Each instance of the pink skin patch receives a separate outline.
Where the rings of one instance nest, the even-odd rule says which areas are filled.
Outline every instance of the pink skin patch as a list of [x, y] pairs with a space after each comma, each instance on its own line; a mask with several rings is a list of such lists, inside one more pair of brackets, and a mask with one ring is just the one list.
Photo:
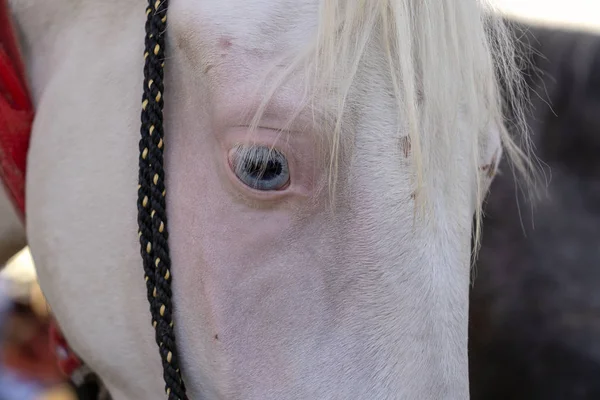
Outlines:
[[232, 39], [227, 37], [223, 37], [219, 39], [218, 44], [221, 49], [229, 49], [232, 45]]

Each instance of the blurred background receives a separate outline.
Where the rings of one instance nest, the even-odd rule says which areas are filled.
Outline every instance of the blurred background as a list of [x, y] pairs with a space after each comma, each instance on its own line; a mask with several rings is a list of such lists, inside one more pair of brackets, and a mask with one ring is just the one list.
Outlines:
[[509, 166], [501, 163], [502, 174], [495, 179], [486, 205], [482, 246], [473, 276], [470, 311], [470, 364], [472, 400], [512, 399], [517, 400], [585, 400], [600, 399], [600, 0], [543, 1], [537, 0], [494, 0], [511, 20], [518, 22], [514, 28], [523, 41], [532, 46], [531, 65], [523, 71], [530, 87], [532, 100], [529, 122], [537, 155], [541, 159], [549, 184], [541, 199], [533, 204], [517, 190]]
[[[522, 71], [530, 85], [532, 103], [529, 118], [535, 149], [550, 183], [540, 200], [533, 204], [516, 187], [509, 167], [502, 163], [486, 203], [482, 246], [473, 276], [470, 318], [470, 363], [472, 400], [600, 400], [600, 0], [492, 0], [513, 24], [517, 36], [533, 48], [529, 66]], [[49, 346], [48, 326], [51, 313], [39, 288], [30, 255], [26, 247], [8, 262], [0, 274], [0, 400], [54, 400], [97, 399], [98, 389], [93, 383], [76, 392], [56, 368], [57, 352]], [[15, 254], [24, 244], [16, 242], [13, 247]]]
[[58, 360], [56, 352], [51, 348], [49, 334], [50, 310], [37, 283], [35, 271], [29, 252], [25, 249], [16, 255], [0, 273], [0, 400], [78, 400], [75, 391], [58, 369]]

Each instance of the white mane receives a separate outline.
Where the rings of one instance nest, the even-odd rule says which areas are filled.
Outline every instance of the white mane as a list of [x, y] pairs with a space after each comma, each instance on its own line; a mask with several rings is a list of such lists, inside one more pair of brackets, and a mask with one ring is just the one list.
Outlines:
[[[428, 172], [441, 166], [448, 172], [454, 164], [452, 158], [441, 160], [440, 155], [452, 155], [459, 144], [455, 137], [461, 125], [478, 127], [471, 131], [470, 143], [473, 155], [472, 168], [478, 187], [482, 186], [479, 171], [479, 153], [485, 139], [484, 131], [499, 130], [505, 152], [527, 183], [532, 183], [534, 171], [530, 162], [528, 134], [523, 107], [527, 102], [523, 79], [517, 64], [519, 57], [517, 46], [509, 28], [490, 3], [483, 0], [472, 2], [452, 0], [374, 0], [366, 1], [322, 0], [320, 7], [320, 19], [317, 33], [309, 47], [292, 61], [272, 82], [270, 89], [251, 125], [256, 127], [263, 111], [281, 83], [302, 68], [309, 79], [306, 90], [308, 103], [320, 103], [311, 110], [327, 110], [325, 118], [321, 117], [331, 135], [330, 189], [335, 190], [338, 154], [341, 148], [351, 142], [351, 135], [342, 135], [345, 117], [351, 118], [348, 101], [359, 80], [368, 80], [368, 73], [361, 77], [360, 70], [372, 62], [367, 43], [385, 52], [393, 90], [390, 94], [396, 99], [400, 130], [409, 138], [410, 152], [415, 170], [415, 192], [420, 210], [426, 210], [427, 198], [422, 189], [430, 178]], [[518, 146], [506, 129], [503, 102], [509, 103], [515, 119], [512, 123], [520, 138]], [[477, 199], [475, 238], [479, 242], [482, 197]], [[479, 197], [486, 194], [480, 189]]]

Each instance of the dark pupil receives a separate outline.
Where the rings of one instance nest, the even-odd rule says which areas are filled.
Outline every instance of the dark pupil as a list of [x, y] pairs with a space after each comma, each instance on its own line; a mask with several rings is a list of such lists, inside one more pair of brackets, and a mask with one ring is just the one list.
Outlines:
[[278, 161], [272, 159], [266, 162], [254, 160], [245, 160], [244, 164], [244, 168], [246, 172], [250, 176], [255, 179], [266, 180], [271, 180], [275, 178], [282, 173], [283, 169], [282, 164]]

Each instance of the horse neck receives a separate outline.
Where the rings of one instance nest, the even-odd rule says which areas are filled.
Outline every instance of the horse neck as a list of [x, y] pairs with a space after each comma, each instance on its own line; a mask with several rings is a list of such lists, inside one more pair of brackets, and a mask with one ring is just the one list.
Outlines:
[[77, 24], [84, 25], [79, 27], [82, 32], [86, 32], [86, 27], [95, 26], [93, 19], [103, 18], [100, 14], [119, 14], [114, 12], [114, 7], [119, 7], [119, 11], [125, 11], [126, 7], [141, 7], [138, 1], [128, 1], [118, 2], [111, 0], [107, 0], [99, 4], [77, 0], [9, 0], [9, 4], [16, 27], [27, 72], [29, 83], [34, 105], [37, 104], [46, 84], [56, 69], [60, 67], [61, 60], [68, 56], [61, 50], [68, 47], [65, 42], [69, 40], [66, 32], [71, 29]]
[[46, 2], [38, 0], [10, 0], [9, 4], [20, 43], [20, 47], [24, 59], [30, 91], [35, 105], [43, 91], [44, 83], [51, 72], [40, 67], [44, 64], [51, 66], [50, 58], [54, 51], [58, 35], [64, 24], [74, 10], [68, 8], [69, 0], [58, 0], [54, 2]]
[[[40, 92], [38, 71], [42, 71], [42, 68], [33, 68], [32, 54], [50, 54], [50, 50], [42, 48], [44, 44], [53, 40], [53, 33], [60, 24], [61, 19], [69, 17], [69, 12], [66, 12], [69, 0], [59, 0], [51, 2], [46, 2], [42, 0], [9, 0], [8, 4], [18, 37], [25, 62], [31, 91], [35, 102]], [[0, 266], [2, 266], [15, 254], [26, 245], [26, 238], [24, 225], [17, 215], [13, 204], [4, 188], [0, 186]], [[42, 65], [43, 61], [37, 64]]]

